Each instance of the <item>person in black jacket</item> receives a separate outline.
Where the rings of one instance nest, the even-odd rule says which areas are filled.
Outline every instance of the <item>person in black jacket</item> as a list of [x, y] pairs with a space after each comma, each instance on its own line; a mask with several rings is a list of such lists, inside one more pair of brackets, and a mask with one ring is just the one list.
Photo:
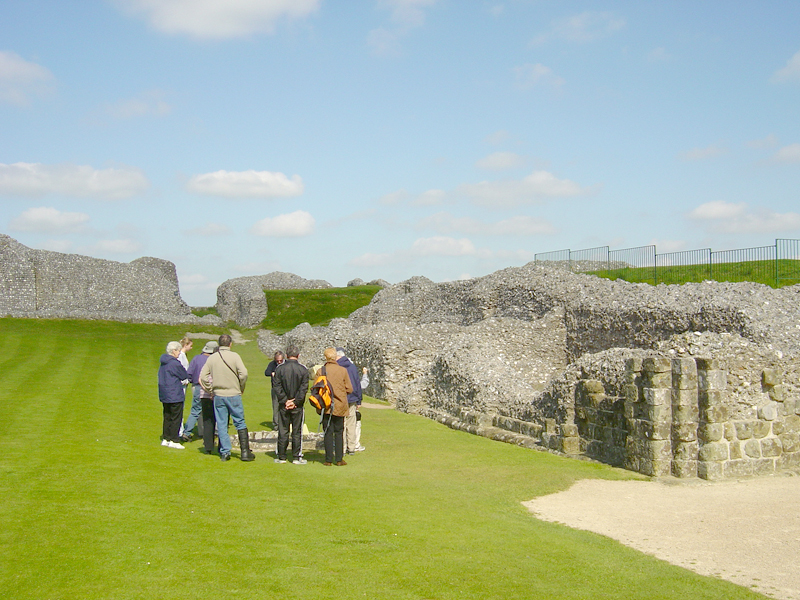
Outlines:
[[289, 346], [286, 351], [287, 360], [276, 367], [273, 379], [273, 385], [278, 401], [278, 437], [275, 463], [286, 463], [288, 443], [288, 432], [290, 424], [292, 429], [292, 436], [293, 464], [307, 464], [302, 453], [302, 436], [304, 420], [304, 404], [308, 388], [309, 376], [307, 368], [298, 361], [299, 351], [296, 346]]
[[275, 369], [285, 362], [285, 353], [279, 350], [275, 352], [273, 360], [268, 365], [265, 371], [265, 376], [270, 378], [271, 386], [271, 398], [273, 413], [273, 430], [277, 430], [278, 426], [277, 422], [278, 416], [278, 401], [274, 381]]

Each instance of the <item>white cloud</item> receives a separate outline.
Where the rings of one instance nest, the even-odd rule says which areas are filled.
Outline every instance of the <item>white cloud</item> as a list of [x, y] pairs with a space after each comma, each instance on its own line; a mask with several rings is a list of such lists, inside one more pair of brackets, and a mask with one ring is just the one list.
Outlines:
[[705, 148], [696, 148], [680, 153], [679, 158], [686, 161], [695, 161], [704, 160], [716, 157], [725, 153], [727, 149], [718, 146], [712, 145]]
[[647, 56], [647, 59], [649, 62], [656, 63], [666, 62], [670, 60], [671, 56], [669, 55], [664, 47], [658, 47], [649, 52]]
[[231, 228], [224, 224], [212, 223], [204, 224], [206, 225], [185, 230], [184, 233], [188, 235], [196, 236], [211, 237], [229, 235], [232, 233]]
[[10, 222], [9, 227], [12, 231], [34, 232], [41, 233], [66, 233], [83, 231], [90, 218], [88, 214], [71, 212], [62, 212], [52, 207], [40, 207], [28, 209]]
[[436, 236], [428, 238], [421, 238], [414, 241], [411, 248], [411, 254], [422, 257], [435, 256], [442, 256], [451, 257], [475, 255], [477, 251], [473, 243], [467, 238], [456, 239], [450, 237]]
[[774, 162], [781, 163], [800, 164], [800, 143], [795, 143], [781, 148], [773, 155], [772, 159]]
[[48, 240], [41, 245], [41, 249], [57, 252], [64, 253], [69, 253], [73, 246], [72, 242], [68, 240]]
[[273, 33], [277, 22], [282, 19], [299, 19], [307, 17], [318, 9], [321, 0], [116, 0], [117, 4], [127, 13], [135, 15], [142, 15], [153, 28], [166, 34], [186, 34], [198, 38], [220, 39], [241, 37], [259, 33]]
[[436, 189], [432, 189], [424, 192], [417, 197], [413, 202], [414, 205], [419, 206], [429, 206], [443, 204], [446, 200], [447, 194], [444, 190]]
[[521, 89], [528, 89], [537, 86], [544, 86], [558, 89], [565, 83], [564, 79], [554, 74], [550, 68], [540, 63], [535, 64], [527, 64], [513, 68], [517, 87]]
[[746, 144], [749, 148], [760, 149], [768, 149], [773, 148], [778, 145], [779, 141], [777, 137], [773, 134], [769, 134], [764, 138], [756, 140], [751, 140]]
[[20, 163], [9, 164], [0, 164], [0, 194], [34, 197], [40, 197], [47, 194], [57, 194], [76, 197], [90, 197], [113, 200], [127, 198], [144, 192], [149, 186], [148, 180], [140, 170], [131, 167], [111, 168], [98, 170], [89, 166], [65, 164], [59, 165], [48, 165], [37, 163]]
[[477, 161], [474, 165], [479, 168], [494, 171], [499, 171], [512, 169], [520, 167], [525, 164], [525, 158], [513, 152], [495, 152]]
[[378, 199], [378, 203], [384, 205], [389, 206], [398, 204], [404, 201], [409, 197], [409, 193], [404, 189], [402, 189], [395, 192], [390, 193], [382, 196]]
[[50, 90], [54, 78], [52, 73], [45, 67], [25, 60], [15, 53], [10, 51], [0, 51], [0, 102], [4, 102], [19, 106], [27, 106], [30, 102], [30, 96], [42, 94]]
[[417, 224], [416, 229], [433, 229], [440, 233], [445, 234], [454, 232], [469, 235], [491, 235], [504, 236], [519, 235], [523, 236], [536, 235], [550, 235], [557, 232], [552, 224], [543, 219], [527, 216], [518, 216], [492, 223], [469, 217], [458, 217], [446, 212], [440, 212], [422, 219]]
[[498, 130], [486, 136], [487, 137], [483, 140], [487, 143], [491, 145], [500, 145], [510, 140], [511, 136], [509, 132], [505, 130]]
[[251, 229], [251, 233], [258, 236], [271, 237], [303, 237], [313, 233], [315, 226], [315, 220], [311, 214], [305, 211], [299, 210], [294, 212], [263, 219], [255, 223]]
[[106, 110], [107, 114], [117, 119], [128, 119], [143, 116], [163, 116], [171, 112], [172, 107], [163, 100], [164, 94], [161, 90], [150, 90], [139, 95], [133, 98], [122, 100], [112, 105], [107, 105]]
[[375, 253], [365, 253], [365, 254], [350, 260], [348, 264], [359, 267], [376, 267], [388, 265], [395, 261], [396, 255], [388, 253], [383, 253], [379, 254]]
[[379, 0], [378, 5], [391, 11], [391, 20], [396, 24], [407, 27], [418, 27], [423, 25], [425, 21], [425, 13], [423, 9], [434, 5], [438, 0]]
[[776, 71], [772, 76], [770, 80], [773, 83], [782, 83], [796, 81], [800, 81], [800, 51], [797, 51], [787, 62], [786, 66]]
[[559, 179], [547, 171], [536, 171], [522, 180], [486, 181], [475, 184], [466, 184], [459, 186], [458, 190], [470, 198], [475, 204], [487, 206], [512, 206], [542, 202], [551, 198], [562, 198], [573, 197], [589, 193], [589, 189], [567, 179]]
[[212, 290], [216, 290], [219, 285], [219, 282], [209, 280], [207, 276], [202, 274], [191, 274], [187, 275], [179, 275], [179, 286], [182, 292], [207, 291]]
[[185, 187], [188, 191], [199, 194], [232, 198], [258, 198], [291, 197], [302, 195], [304, 188], [302, 180], [297, 174], [290, 179], [281, 172], [258, 171], [252, 170], [237, 172], [221, 170], [214, 172], [192, 176]]
[[371, 30], [367, 37], [367, 43], [374, 54], [382, 56], [398, 56], [401, 51], [401, 39], [412, 29], [424, 25], [426, 16], [425, 9], [434, 5], [439, 0], [378, 0], [378, 7], [391, 11], [391, 21], [395, 25], [391, 30], [383, 27]]
[[115, 239], [111, 240], [101, 240], [83, 251], [88, 255], [102, 254], [132, 254], [140, 252], [141, 248], [141, 244], [135, 240], [129, 239]]
[[401, 53], [400, 34], [395, 31], [391, 31], [384, 28], [377, 28], [369, 32], [367, 38], [367, 44], [375, 55], [380, 56], [397, 56]]
[[235, 272], [249, 274], [264, 274], [283, 269], [278, 261], [263, 261], [261, 262], [251, 262], [238, 265], [234, 265], [233, 269]]
[[623, 29], [626, 24], [625, 20], [617, 17], [607, 12], [596, 12], [588, 11], [577, 15], [563, 19], [552, 21], [550, 30], [537, 36], [532, 40], [532, 44], [537, 45], [554, 40], [558, 40], [576, 43], [587, 43], [608, 37]]
[[773, 234], [788, 232], [800, 231], [800, 214], [791, 212], [787, 213], [777, 213], [763, 208], [752, 212], [745, 202], [735, 204], [722, 201], [714, 201], [698, 206], [686, 216], [691, 220], [705, 223], [710, 231], [719, 233], [736, 234]]

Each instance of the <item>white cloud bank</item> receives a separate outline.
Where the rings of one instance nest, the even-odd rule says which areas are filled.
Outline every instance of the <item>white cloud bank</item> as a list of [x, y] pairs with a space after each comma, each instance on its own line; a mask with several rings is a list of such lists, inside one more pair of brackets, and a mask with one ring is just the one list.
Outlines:
[[543, 219], [527, 216], [518, 216], [492, 223], [469, 217], [458, 217], [446, 212], [440, 212], [422, 219], [417, 224], [417, 229], [432, 229], [442, 234], [455, 233], [470, 235], [489, 235], [506, 236], [517, 235], [521, 236], [540, 235], [550, 235], [557, 232], [551, 223]]
[[794, 164], [800, 164], [800, 143], [795, 143], [781, 148], [772, 156], [772, 162]]
[[538, 86], [543, 86], [555, 89], [560, 89], [565, 82], [563, 78], [555, 75], [550, 68], [540, 63], [534, 64], [527, 64], [513, 68], [516, 86], [520, 89], [529, 89]]
[[187, 34], [196, 38], [219, 39], [242, 37], [260, 33], [274, 33], [278, 20], [285, 19], [303, 19], [319, 9], [320, 0], [116, 0], [117, 5], [129, 14], [143, 16], [150, 26], [159, 31], [169, 34]]
[[258, 236], [269, 237], [302, 237], [312, 234], [315, 228], [315, 220], [311, 214], [305, 211], [299, 210], [294, 212], [263, 219], [255, 223], [251, 229], [251, 233]]
[[151, 90], [142, 93], [133, 98], [125, 99], [106, 107], [106, 113], [112, 117], [118, 119], [125, 120], [137, 117], [148, 116], [164, 116], [170, 113], [172, 108], [164, 99], [164, 93], [160, 90]]
[[746, 203], [730, 203], [723, 201], [712, 201], [699, 206], [686, 215], [689, 219], [706, 225], [710, 231], [719, 233], [736, 234], [772, 234], [786, 232], [800, 231], [800, 214], [791, 212], [785, 213], [778, 213], [765, 209], [751, 210]]
[[710, 159], [726, 153], [726, 149], [716, 145], [712, 145], [704, 148], [696, 148], [680, 153], [679, 158], [685, 161], [697, 161]]
[[530, 261], [534, 256], [528, 251], [494, 251], [487, 248], [477, 248], [469, 238], [457, 238], [446, 236], [435, 236], [416, 239], [410, 247], [387, 253], [366, 253], [350, 260], [348, 264], [358, 267], [381, 267], [396, 264], [405, 264], [419, 259], [430, 258], [472, 258], [486, 260], [496, 259]]
[[391, 20], [395, 27], [390, 29], [382, 27], [371, 30], [367, 37], [367, 44], [375, 55], [389, 56], [400, 54], [401, 48], [400, 41], [412, 28], [421, 27], [425, 22], [426, 14], [424, 9], [433, 6], [439, 0], [378, 0], [378, 7], [391, 11]]
[[51, 207], [30, 208], [9, 222], [9, 227], [12, 231], [46, 233], [72, 233], [84, 231], [90, 218], [88, 214], [73, 212], [63, 212]]
[[132, 167], [110, 168], [97, 170], [90, 166], [66, 164], [56, 165], [47, 165], [39, 163], [0, 164], [0, 194], [33, 197], [39, 197], [49, 194], [56, 194], [77, 197], [86, 197], [111, 200], [123, 199], [142, 193], [148, 189], [150, 183], [141, 171]]
[[485, 206], [502, 206], [506, 207], [543, 202], [548, 199], [574, 197], [589, 193], [591, 189], [582, 187], [578, 184], [568, 179], [559, 179], [551, 173], [546, 171], [536, 171], [521, 180], [486, 181], [475, 184], [464, 184], [458, 187], [458, 191], [470, 198], [475, 204]]
[[50, 88], [54, 78], [52, 73], [45, 67], [25, 60], [14, 52], [8, 51], [0, 51], [0, 101], [19, 106], [27, 106], [30, 102], [30, 96], [46, 93]]
[[475, 162], [475, 166], [482, 169], [493, 171], [500, 171], [518, 168], [525, 165], [525, 158], [513, 152], [495, 152]]
[[550, 29], [534, 38], [531, 43], [536, 46], [553, 40], [557, 40], [575, 43], [588, 43], [611, 36], [624, 28], [626, 24], [624, 19], [616, 17], [610, 12], [599, 12], [588, 11], [566, 18], [552, 21]]
[[290, 179], [284, 174], [279, 172], [259, 171], [251, 170], [239, 172], [221, 170], [214, 172], [192, 176], [185, 186], [187, 190], [196, 194], [234, 198], [260, 198], [293, 197], [301, 195], [305, 189], [301, 178], [296, 174]]
[[796, 81], [800, 83], [800, 50], [787, 61], [786, 66], [776, 71], [772, 76], [770, 80], [773, 83], [783, 83]]

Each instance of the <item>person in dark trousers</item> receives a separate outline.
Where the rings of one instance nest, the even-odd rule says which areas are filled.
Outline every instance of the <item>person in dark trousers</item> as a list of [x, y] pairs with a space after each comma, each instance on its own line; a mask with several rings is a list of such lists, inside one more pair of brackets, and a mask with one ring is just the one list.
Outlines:
[[334, 347], [324, 350], [325, 363], [320, 370], [324, 370], [333, 394], [332, 406], [323, 415], [322, 423], [324, 429], [325, 459], [324, 466], [330, 466], [334, 461], [337, 466], [344, 466], [348, 464], [343, 460], [344, 448], [343, 432], [344, 428], [344, 419], [349, 411], [348, 396], [353, 390], [349, 375], [346, 369], [337, 363], [338, 356]]
[[271, 379], [271, 397], [273, 413], [273, 430], [277, 430], [278, 426], [278, 400], [274, 384], [274, 377], [276, 369], [285, 361], [285, 354], [279, 350], [274, 353], [273, 360], [268, 365], [265, 371], [265, 376]]
[[286, 463], [289, 431], [291, 425], [292, 437], [293, 464], [302, 465], [308, 462], [303, 458], [302, 447], [302, 439], [304, 419], [304, 404], [308, 389], [309, 375], [307, 367], [298, 362], [299, 350], [296, 346], [288, 346], [286, 353], [286, 361], [276, 367], [273, 379], [273, 391], [277, 394], [278, 404], [278, 436], [275, 463]]
[[181, 351], [181, 344], [175, 340], [167, 344], [165, 353], [161, 356], [158, 374], [158, 381], [159, 399], [162, 404], [163, 411], [162, 446], [177, 449], [185, 448], [179, 441], [185, 398], [184, 380], [188, 380], [188, 374], [178, 358]]

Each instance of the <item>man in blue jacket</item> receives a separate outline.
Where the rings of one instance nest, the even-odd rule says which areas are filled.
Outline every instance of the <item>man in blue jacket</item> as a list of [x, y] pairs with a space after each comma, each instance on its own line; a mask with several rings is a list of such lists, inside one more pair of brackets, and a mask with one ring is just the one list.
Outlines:
[[356, 430], [357, 426], [357, 415], [358, 409], [362, 402], [362, 391], [358, 369], [346, 356], [343, 348], [337, 347], [337, 363], [347, 370], [353, 388], [353, 392], [348, 394], [348, 402], [349, 408], [348, 413], [344, 420], [344, 443], [346, 454], [353, 454], [358, 451], [363, 451], [365, 448], [358, 443]]
[[182, 349], [180, 342], [172, 341], [167, 344], [166, 353], [161, 356], [158, 377], [159, 399], [162, 403], [163, 411], [163, 428], [161, 445], [177, 449], [184, 449], [183, 445], [179, 443], [180, 429], [182, 422], [185, 392], [182, 382], [190, 377], [178, 358]]

